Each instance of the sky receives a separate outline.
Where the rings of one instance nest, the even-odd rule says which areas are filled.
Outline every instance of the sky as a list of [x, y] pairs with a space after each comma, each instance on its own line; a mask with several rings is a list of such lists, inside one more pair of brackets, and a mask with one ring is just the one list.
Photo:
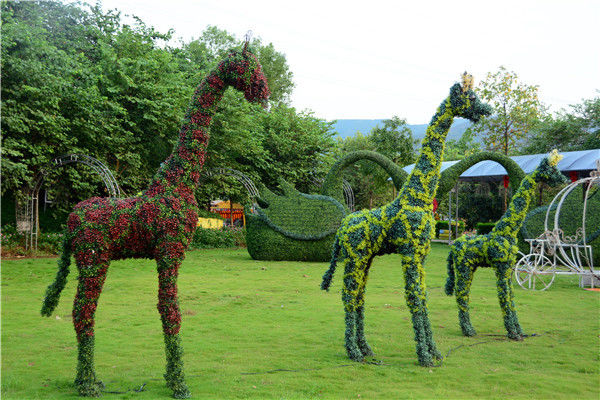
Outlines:
[[522, 83], [539, 86], [540, 100], [554, 112], [600, 95], [600, 51], [597, 28], [600, 24], [600, 1], [569, 0], [435, 1], [394, 1], [260, 0], [250, 1], [228, 0], [102, 0], [103, 10], [118, 9], [124, 14], [135, 15], [162, 33], [174, 28], [174, 36], [187, 41], [199, 36], [209, 24], [225, 30], [242, 40], [248, 29], [265, 44], [272, 43], [277, 51], [285, 54], [295, 85], [290, 101], [296, 109], [312, 111], [316, 117], [327, 119], [385, 119], [396, 115], [411, 124], [428, 123], [441, 101], [447, 96], [449, 88], [465, 70], [474, 75], [476, 82], [503, 66], [516, 73]]

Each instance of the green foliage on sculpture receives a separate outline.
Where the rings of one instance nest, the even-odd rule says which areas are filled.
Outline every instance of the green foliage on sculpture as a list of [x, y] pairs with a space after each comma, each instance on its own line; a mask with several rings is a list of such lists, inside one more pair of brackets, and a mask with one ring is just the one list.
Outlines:
[[265, 104], [269, 94], [267, 83], [256, 56], [246, 48], [247, 42], [243, 49], [231, 51], [201, 83], [193, 95], [172, 154], [162, 163], [149, 188], [137, 196], [123, 199], [94, 197], [78, 204], [68, 218], [62, 253], [55, 282], [48, 287], [41, 314], [49, 317], [58, 304], [60, 294], [65, 286], [72, 253], [79, 269], [78, 287], [73, 309], [73, 321], [79, 345], [77, 373], [75, 381], [79, 394], [83, 396], [99, 396], [104, 385], [96, 378], [94, 363], [94, 316], [111, 259], [142, 258], [156, 259], [158, 275], [158, 310], [161, 316], [166, 352], [166, 383], [176, 398], [190, 397], [190, 393], [185, 383], [179, 333], [181, 326], [181, 314], [178, 303], [177, 288], [178, 271], [197, 225], [198, 207], [194, 194], [205, 158], [209, 136], [208, 131], [218, 103], [229, 86], [242, 92], [247, 100]]
[[509, 157], [500, 153], [484, 151], [470, 155], [448, 168], [442, 172], [438, 189], [439, 198], [449, 192], [456, 184], [461, 174], [473, 165], [485, 160], [491, 160], [500, 164], [506, 169], [510, 184], [514, 193], [518, 188], [525, 174], [518, 164]]
[[259, 188], [260, 198], [255, 209], [246, 208], [246, 241], [249, 252], [252, 258], [260, 260], [315, 261], [329, 261], [331, 256], [331, 248], [335, 234], [347, 212], [342, 187], [342, 170], [358, 160], [369, 160], [377, 164], [389, 173], [398, 190], [402, 185], [408, 175], [390, 159], [379, 153], [364, 150], [349, 153], [334, 164], [326, 177], [321, 189], [321, 195], [310, 195], [299, 192], [284, 180], [280, 180], [280, 190], [284, 193], [280, 196], [263, 186]]
[[344, 267], [342, 297], [345, 313], [345, 346], [349, 358], [361, 362], [365, 357], [374, 355], [364, 336], [364, 305], [367, 278], [374, 256], [392, 253], [399, 254], [404, 272], [406, 302], [411, 313], [416, 343], [416, 350], [419, 362], [422, 366], [432, 366], [435, 359], [442, 359], [436, 348], [427, 312], [425, 277], [423, 262], [430, 249], [430, 243], [434, 233], [433, 202], [438, 184], [445, 139], [455, 116], [475, 121], [492, 111], [488, 106], [481, 103], [472, 90], [472, 77], [465, 73], [462, 84], [456, 84], [451, 87], [449, 96], [443, 101], [432, 119], [422, 143], [421, 152], [415, 167], [403, 185], [396, 200], [379, 208], [362, 211], [348, 215], [343, 221], [336, 235], [329, 269], [325, 272], [321, 286], [322, 290], [328, 290], [338, 263]]
[[391, 178], [393, 183], [397, 190], [401, 188], [408, 174], [400, 167], [389, 158], [382, 154], [373, 151], [365, 150], [362, 150], [349, 153], [336, 162], [331, 168], [326, 177], [321, 190], [321, 194], [332, 197], [344, 204], [342, 184], [343, 184], [342, 171], [350, 165], [362, 160], [368, 160], [375, 163], [385, 170]]
[[476, 333], [470, 321], [469, 308], [469, 293], [474, 273], [478, 267], [489, 267], [494, 269], [497, 279], [498, 296], [503, 315], [505, 327], [508, 333], [508, 337], [515, 340], [521, 340], [523, 336], [522, 329], [518, 321], [514, 300], [512, 281], [512, 276], [518, 250], [517, 243], [517, 234], [521, 228], [537, 184], [543, 182], [551, 186], [556, 186], [567, 181], [563, 174], [558, 170], [557, 165], [561, 158], [555, 150], [549, 157], [544, 158], [536, 169], [530, 174], [524, 177], [517, 191], [513, 196], [505, 214], [495, 225], [491, 232], [485, 235], [463, 236], [458, 239], [452, 244], [448, 258], [448, 276], [445, 288], [446, 295], [455, 294], [459, 312], [459, 322], [464, 336], [474, 336]]
[[[264, 187], [260, 188], [261, 198], [259, 202], [264, 205], [268, 203], [269, 207], [259, 207], [255, 210], [246, 210], [247, 229], [246, 233], [249, 253], [254, 259], [263, 260], [312, 261], [326, 261], [330, 260], [334, 234], [341, 220], [338, 216], [329, 215], [327, 221], [322, 218], [315, 218], [317, 214], [312, 213], [311, 209], [329, 209], [333, 200], [345, 205], [342, 183], [342, 170], [360, 160], [372, 161], [385, 170], [391, 177], [395, 187], [400, 190], [408, 175], [404, 170], [387, 157], [374, 151], [363, 150], [349, 153], [336, 162], [327, 174], [321, 189], [322, 197], [300, 193], [284, 181], [280, 179], [283, 196], [277, 195]], [[484, 160], [493, 160], [504, 166], [515, 191], [524, 174], [520, 167], [509, 157], [493, 152], [481, 152], [469, 156], [441, 173], [440, 181], [437, 193], [438, 197], [443, 196], [454, 187], [460, 175], [474, 164]], [[344, 205], [345, 212], [341, 217], [345, 216], [348, 210]], [[303, 210], [307, 210], [308, 215], [302, 215]], [[338, 223], [334, 228], [333, 222]]]
[[291, 184], [281, 179], [279, 186], [283, 193], [279, 196], [263, 186], [259, 189], [261, 197], [253, 209], [246, 207], [246, 242], [249, 253], [253, 259], [270, 260], [321, 261], [328, 258], [330, 254], [330, 247], [335, 233], [346, 213], [343, 205], [332, 197], [320, 195], [309, 195], [299, 192]]

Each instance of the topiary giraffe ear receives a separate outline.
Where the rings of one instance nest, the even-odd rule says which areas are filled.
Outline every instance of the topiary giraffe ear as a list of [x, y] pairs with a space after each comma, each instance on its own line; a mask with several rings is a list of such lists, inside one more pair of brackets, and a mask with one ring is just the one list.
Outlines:
[[247, 52], [248, 46], [252, 37], [252, 30], [248, 30], [248, 31], [245, 36], [245, 39], [242, 51], [243, 55], [244, 54]]
[[462, 75], [462, 82], [461, 84], [463, 93], [473, 89], [474, 80], [473, 76], [469, 74], [465, 71]]
[[559, 154], [557, 149], [553, 149], [550, 153], [548, 157], [548, 162], [550, 166], [556, 167], [561, 160], [562, 160], [564, 156], [560, 154]]

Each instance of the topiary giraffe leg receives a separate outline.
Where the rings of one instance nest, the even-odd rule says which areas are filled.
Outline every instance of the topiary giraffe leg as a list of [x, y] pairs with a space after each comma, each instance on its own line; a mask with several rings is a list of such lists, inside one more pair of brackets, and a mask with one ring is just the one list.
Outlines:
[[477, 334], [471, 323], [469, 311], [470, 293], [470, 289], [473, 277], [473, 271], [469, 265], [465, 262], [464, 258], [458, 258], [455, 267], [456, 272], [455, 295], [459, 310], [458, 313], [459, 322], [463, 335], [471, 337]]
[[497, 280], [497, 284], [500, 307], [501, 307], [504, 319], [504, 324], [510, 339], [517, 340], [523, 340], [523, 333], [517, 317], [513, 296], [512, 284], [511, 277], [513, 272], [508, 263], [498, 263], [495, 269]]
[[364, 305], [357, 308], [356, 313], [356, 329], [357, 345], [362, 355], [365, 357], [373, 356], [374, 354], [371, 348], [367, 342], [364, 332]]
[[356, 335], [356, 320], [357, 314], [355, 310], [346, 310], [345, 315], [345, 322], [346, 326], [345, 333], [345, 346], [347, 354], [350, 359], [354, 361], [361, 362], [364, 358], [357, 344]]
[[364, 309], [365, 297], [366, 283], [371, 264], [372, 264], [373, 258], [371, 258], [367, 263], [364, 273], [364, 279], [359, 288], [357, 301], [359, 305], [356, 310], [356, 330], [357, 344], [359, 349], [363, 356], [367, 357], [375, 355], [367, 342], [364, 331]]
[[433, 366], [433, 358], [441, 359], [441, 355], [435, 346], [427, 312], [425, 288], [424, 283], [424, 272], [422, 266], [422, 261], [423, 257], [413, 257], [404, 256], [404, 262], [405, 288], [407, 305], [412, 315], [413, 328], [415, 333], [416, 348], [419, 364], [423, 366]]
[[350, 359], [354, 361], [362, 361], [364, 358], [357, 344], [357, 325], [358, 289], [359, 284], [356, 279], [355, 271], [356, 265], [353, 261], [348, 260], [345, 268], [344, 285], [342, 292], [342, 299], [345, 311], [345, 348]]
[[167, 386], [173, 391], [173, 398], [186, 398], [190, 397], [190, 393], [184, 381], [184, 376], [182, 356], [183, 352], [179, 336], [179, 332], [181, 324], [181, 315], [178, 303], [177, 292], [177, 280], [179, 267], [184, 257], [183, 250], [174, 254], [172, 248], [179, 248], [172, 243], [165, 246], [167, 248], [171, 247], [171, 252], [166, 254], [161, 258], [157, 259], [157, 266], [159, 277], [158, 309], [160, 314], [163, 328], [166, 353], [166, 370], [165, 377]]
[[78, 361], [76, 378], [74, 382], [77, 387], [79, 395], [84, 396], [97, 397], [101, 395], [101, 391], [104, 386], [96, 377], [94, 363], [94, 317], [101, 290], [105, 280], [108, 267], [108, 263], [97, 265], [81, 265], [81, 260], [76, 260], [80, 271], [77, 293], [74, 302], [74, 306], [72, 316], [78, 342]]

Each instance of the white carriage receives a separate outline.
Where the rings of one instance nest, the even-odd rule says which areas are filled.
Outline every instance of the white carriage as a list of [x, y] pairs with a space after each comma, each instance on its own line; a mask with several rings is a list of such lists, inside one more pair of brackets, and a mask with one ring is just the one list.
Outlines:
[[[515, 279], [522, 288], [530, 290], [544, 290], [551, 286], [557, 275], [578, 275], [580, 287], [588, 286], [595, 287], [600, 287], [600, 270], [594, 269], [593, 250], [590, 242], [594, 240], [600, 231], [600, 226], [586, 226], [590, 198], [600, 191], [600, 160], [596, 160], [597, 169], [591, 173], [590, 177], [577, 180], [564, 188], [556, 195], [548, 207], [545, 216], [543, 234], [534, 239], [525, 239], [530, 245], [529, 254], [522, 255], [515, 267]], [[563, 221], [570, 218], [563, 215], [563, 207], [567, 198], [579, 186], [582, 192], [581, 224], [575, 231], [566, 233], [561, 227], [561, 215]]]

